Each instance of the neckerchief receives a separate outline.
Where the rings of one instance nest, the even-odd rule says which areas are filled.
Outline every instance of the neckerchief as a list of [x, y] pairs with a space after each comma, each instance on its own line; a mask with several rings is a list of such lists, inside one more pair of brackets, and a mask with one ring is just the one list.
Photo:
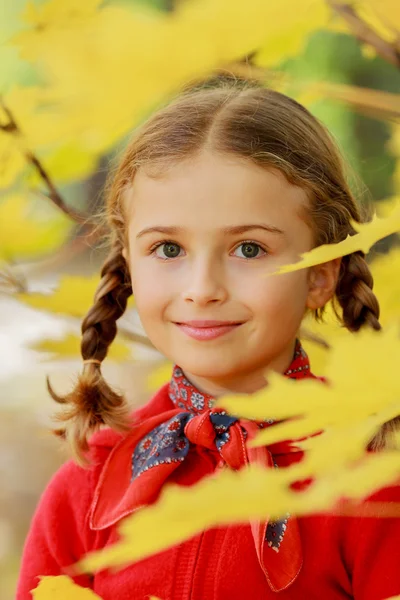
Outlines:
[[[273, 425], [274, 420], [256, 421], [237, 418], [214, 406], [215, 398], [198, 390], [187, 378], [179, 365], [174, 365], [171, 379], [168, 385], [168, 395], [175, 408], [147, 419], [120, 443], [120, 451], [111, 453], [101, 475], [92, 507], [91, 522], [92, 529], [104, 529], [135, 510], [153, 502], [170, 476], [183, 465], [190, 451], [211, 453], [223, 465], [238, 470], [251, 463], [257, 463], [269, 468], [277, 467], [277, 456], [302, 450], [289, 441], [262, 447], [250, 448], [246, 443], [262, 428]], [[251, 522], [251, 528], [259, 564], [272, 590], [279, 591], [288, 587], [298, 577], [302, 564], [302, 552], [297, 520], [289, 515], [278, 521], [261, 520]], [[284, 376], [294, 379], [309, 377], [316, 378], [310, 371], [309, 358], [297, 339], [293, 359]], [[121, 463], [126, 463], [130, 455], [130, 472], [125, 468], [121, 472]]]

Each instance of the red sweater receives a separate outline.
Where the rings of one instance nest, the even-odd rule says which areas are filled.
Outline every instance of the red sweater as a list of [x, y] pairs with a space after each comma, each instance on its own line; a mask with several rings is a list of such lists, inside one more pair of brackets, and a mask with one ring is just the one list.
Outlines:
[[[133, 564], [114, 574], [105, 569], [92, 576], [81, 576], [75, 579], [78, 584], [93, 589], [103, 600], [144, 600], [153, 594], [163, 600], [231, 600], [279, 598], [283, 600], [342, 600], [352, 598], [359, 600], [382, 600], [400, 593], [400, 518], [342, 517], [325, 514], [298, 518], [302, 549], [303, 563], [297, 578], [287, 589], [277, 592], [271, 590], [259, 565], [249, 524], [212, 528], [174, 547]], [[122, 437], [107, 428], [93, 436], [90, 445], [94, 465], [89, 470], [79, 467], [72, 460], [65, 463], [51, 480], [39, 503], [25, 543], [16, 600], [31, 600], [31, 590], [38, 585], [38, 575], [57, 575], [65, 573], [64, 568], [76, 562], [89, 551], [100, 549], [117, 541], [117, 523], [95, 530], [89, 517], [96, 487], [110, 453]], [[164, 385], [147, 404], [133, 414], [139, 421], [153, 417], [174, 408], [167, 391], [168, 386]], [[212, 461], [205, 460], [196, 472], [180, 466], [179, 483], [189, 485], [212, 470]], [[380, 501], [400, 502], [400, 485], [386, 488], [369, 498]], [[287, 460], [282, 462], [288, 464], [293, 460], [288, 454]]]

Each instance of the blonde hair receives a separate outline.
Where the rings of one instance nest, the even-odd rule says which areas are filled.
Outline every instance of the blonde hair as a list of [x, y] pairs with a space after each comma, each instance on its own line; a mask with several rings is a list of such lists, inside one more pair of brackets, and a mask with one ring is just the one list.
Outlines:
[[[109, 227], [109, 255], [101, 270], [101, 280], [96, 292], [93, 305], [82, 322], [81, 352], [83, 359], [103, 360], [117, 332], [116, 322], [124, 312], [132, 290], [128, 266], [122, 254], [123, 249], [128, 247], [127, 230], [123, 207], [124, 192], [130, 187], [138, 169], [142, 168], [156, 176], [177, 163], [194, 157], [205, 149], [217, 153], [245, 158], [262, 167], [279, 169], [291, 184], [304, 188], [309, 199], [307, 217], [314, 234], [315, 246], [338, 242], [355, 233], [350, 221], [363, 222], [371, 219], [368, 210], [359, 206], [348, 185], [340, 152], [328, 131], [307, 109], [290, 97], [251, 82], [233, 83], [221, 82], [213, 87], [205, 86], [184, 91], [166, 106], [162, 107], [135, 131], [107, 185], [105, 219]], [[77, 460], [84, 465], [89, 436], [103, 424], [122, 432], [130, 428], [130, 412], [124, 397], [111, 389], [102, 376], [100, 364], [85, 364], [73, 390], [64, 397], [57, 396], [48, 384], [50, 395], [66, 408], [57, 418], [64, 424], [56, 433], [67, 437]], [[373, 279], [363, 252], [358, 251], [343, 258], [335, 295], [332, 302], [338, 318], [349, 331], [356, 331], [365, 325], [379, 331], [379, 304], [373, 292]], [[323, 318], [324, 308], [314, 312], [318, 320]]]

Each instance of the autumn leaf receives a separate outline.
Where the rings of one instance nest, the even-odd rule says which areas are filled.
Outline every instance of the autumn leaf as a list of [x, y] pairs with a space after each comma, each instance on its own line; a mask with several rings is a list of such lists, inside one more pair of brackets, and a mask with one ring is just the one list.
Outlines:
[[385, 325], [396, 320], [400, 320], [400, 247], [393, 247], [388, 253], [375, 257], [370, 266], [374, 281], [374, 285], [373, 290], [379, 301], [381, 311], [380, 322]]
[[91, 590], [87, 588], [84, 588], [74, 583], [68, 576], [62, 575], [58, 576], [42, 576], [40, 579], [39, 585], [31, 591], [34, 600], [54, 600], [55, 598], [58, 600], [101, 600], [101, 597]]
[[72, 23], [76, 23], [84, 19], [94, 15], [103, 2], [103, 0], [87, 0], [83, 3], [78, 0], [69, 0], [63, 3], [56, 0], [51, 0], [43, 4], [38, 5], [31, 1], [27, 1], [23, 14], [21, 15], [23, 20], [34, 28], [40, 29], [44, 27], [50, 27], [59, 26], [62, 28]]
[[[49, 85], [44, 88], [31, 118], [20, 110], [22, 92], [7, 95], [6, 101], [12, 110], [14, 106], [29, 147], [40, 153], [44, 145], [55, 144], [61, 153], [63, 146], [79, 145], [89, 162], [91, 151], [95, 157], [108, 150], [156, 107], [189, 80], [209, 73], [258, 49], [258, 60], [264, 63], [278, 61], [297, 50], [311, 28], [328, 24], [329, 12], [323, 0], [307, 0], [300, 20], [296, 0], [283, 0], [277, 4], [256, 0], [194, 0], [178, 4], [174, 13], [168, 14], [137, 5], [133, 8], [104, 4], [94, 1], [80, 5], [75, 0], [72, 5], [62, 0], [52, 0], [41, 6], [30, 4], [23, 17], [29, 26], [12, 39], [26, 60], [40, 65]], [[121, 73], [129, 73], [129, 77], [121, 77]], [[72, 176], [77, 176], [71, 166]]]
[[357, 223], [353, 221], [352, 225], [357, 232], [355, 235], [348, 235], [346, 239], [336, 244], [327, 244], [319, 246], [308, 252], [302, 254], [302, 260], [294, 264], [283, 266], [275, 272], [266, 274], [265, 276], [291, 272], [323, 263], [352, 253], [360, 250], [367, 254], [374, 244], [380, 240], [392, 234], [400, 231], [400, 199], [396, 199], [396, 202], [391, 214], [384, 218], [380, 218], [375, 214], [371, 222], [365, 223]]
[[260, 431], [252, 444], [257, 445], [270, 444], [283, 439], [301, 438], [317, 432], [326, 427], [342, 427], [367, 421], [372, 423], [371, 418], [376, 417], [372, 424], [376, 428], [382, 423], [400, 414], [400, 382], [393, 376], [396, 372], [400, 353], [400, 342], [398, 327], [392, 326], [380, 332], [370, 331], [361, 331], [349, 337], [334, 340], [329, 355], [326, 375], [329, 385], [309, 378], [295, 382], [274, 372], [268, 372], [268, 386], [252, 395], [228, 395], [218, 400], [217, 404], [233, 414], [252, 419], [270, 419], [279, 420], [297, 418]]
[[[41, 580], [36, 588], [31, 591], [34, 600], [101, 600], [101, 597], [88, 588], [84, 588], [76, 584], [67, 576], [61, 575], [57, 576], [41, 576]], [[154, 596], [148, 596], [149, 600], [162, 600]]]
[[[219, 471], [216, 477], [208, 477], [191, 487], [172, 484], [165, 487], [158, 502], [121, 521], [118, 528], [121, 541], [100, 551], [87, 554], [76, 566], [80, 572], [91, 572], [114, 566], [123, 566], [172, 546], [210, 527], [219, 525], [243, 522], [258, 518], [278, 518], [287, 512], [298, 515], [333, 508], [337, 497], [343, 497], [346, 493], [349, 498], [361, 497], [391, 481], [399, 474], [399, 453], [391, 453], [372, 455], [349, 471], [343, 471], [325, 477], [300, 494], [292, 491], [289, 486], [293, 473], [292, 469], [264, 469], [255, 465], [237, 472], [229, 469]], [[294, 466], [298, 477], [307, 472], [306, 462]], [[157, 535], [149, 535], [148, 531], [157, 531]]]
[[[45, 294], [41, 293], [28, 293], [18, 294], [18, 298], [27, 304], [37, 309], [80, 318], [84, 317], [93, 304], [96, 290], [100, 282], [100, 276], [96, 274], [86, 277], [82, 276], [64, 275], [60, 277], [59, 283], [57, 288], [54, 292]], [[133, 298], [130, 296], [130, 302], [133, 303]]]
[[[80, 356], [80, 350], [81, 338], [72, 334], [68, 334], [67, 336], [59, 340], [47, 339], [28, 344], [28, 347], [39, 352], [51, 353], [53, 355], [49, 358], [45, 359], [41, 361], [50, 360], [58, 360], [68, 358], [75, 358]], [[120, 340], [116, 339], [110, 346], [107, 353], [107, 359], [119, 361], [127, 360], [132, 357], [132, 351], [129, 345], [126, 344]]]
[[308, 0], [302, 3], [302, 11], [291, 10], [288, 5], [284, 11], [281, 3], [269, 3], [271, 21], [274, 25], [273, 29], [266, 33], [265, 40], [253, 59], [253, 64], [263, 67], [269, 67], [279, 62], [283, 57], [287, 58], [300, 52], [309, 34], [317, 29], [330, 28], [330, 8], [325, 0]]
[[85, 316], [90, 307], [93, 305], [95, 292], [100, 280], [99, 275], [96, 274], [89, 277], [65, 275], [61, 276], [57, 287], [55, 291], [51, 293], [27, 293], [19, 294], [18, 298], [34, 308], [60, 314], [81, 318]]

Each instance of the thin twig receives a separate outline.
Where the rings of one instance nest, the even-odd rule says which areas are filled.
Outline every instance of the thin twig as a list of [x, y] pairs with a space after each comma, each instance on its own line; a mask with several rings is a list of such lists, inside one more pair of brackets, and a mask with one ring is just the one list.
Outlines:
[[34, 154], [29, 151], [24, 152], [26, 158], [37, 171], [49, 190], [49, 194], [47, 196], [62, 212], [78, 223], [86, 223], [90, 217], [73, 208], [66, 205], [39, 159]]
[[[48, 198], [65, 214], [78, 223], [87, 223], [90, 218], [90, 216], [74, 209], [70, 207], [65, 203], [52, 181], [38, 157], [29, 150], [22, 150], [23, 153], [26, 159], [38, 173], [49, 191]], [[13, 135], [22, 137], [22, 133], [10, 109], [5, 104], [1, 96], [0, 97], [0, 105], [2, 108], [8, 119], [8, 123], [4, 124], [0, 123], [0, 130]]]
[[360, 41], [370, 45], [376, 50], [377, 54], [396, 67], [400, 68], [400, 49], [384, 39], [358, 15], [353, 7], [349, 4], [344, 4], [335, 0], [327, 0], [328, 5], [347, 22], [354, 36]]
[[14, 293], [26, 293], [27, 289], [25, 278], [21, 277], [14, 273], [5, 265], [0, 271], [0, 286], [4, 286], [6, 289], [1, 291], [9, 292], [10, 288]]

